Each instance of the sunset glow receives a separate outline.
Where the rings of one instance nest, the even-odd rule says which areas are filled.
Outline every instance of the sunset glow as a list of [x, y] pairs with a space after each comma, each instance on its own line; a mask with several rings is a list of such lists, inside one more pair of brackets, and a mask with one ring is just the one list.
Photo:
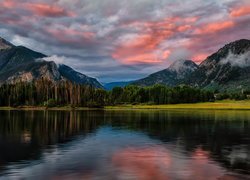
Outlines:
[[[225, 44], [232, 41], [243, 38], [249, 38], [250, 10], [250, 5], [249, 1], [243, 0], [238, 1], [234, 0], [226, 0], [215, 2], [197, 0], [193, 0], [188, 2], [163, 0], [162, 2], [143, 0], [139, 2], [126, 2], [111, 0], [107, 0], [103, 2], [98, 0], [90, 1], [84, 0], [68, 1], [60, 0], [56, 1], [48, 0], [41, 1], [23, 0], [0, 0], [0, 35], [12, 42], [24, 45], [41, 50], [46, 54], [67, 57], [70, 59], [65, 63], [76, 68], [80, 71], [96, 77], [101, 77], [108, 79], [115, 76], [121, 79], [134, 79], [148, 74], [166, 67], [173, 61], [184, 59], [191, 59], [199, 64], [203, 60], [209, 55]], [[123, 74], [124, 70], [133, 75], [125, 78]], [[110, 68], [120, 70], [108, 75]], [[179, 56], [176, 56], [180, 50], [187, 52]]]

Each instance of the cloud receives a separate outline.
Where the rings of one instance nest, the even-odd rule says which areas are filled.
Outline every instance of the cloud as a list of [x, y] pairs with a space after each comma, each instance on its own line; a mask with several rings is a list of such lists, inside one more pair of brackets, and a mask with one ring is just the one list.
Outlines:
[[32, 14], [33, 15], [47, 17], [62, 17], [67, 16], [72, 17], [76, 15], [72, 11], [68, 11], [65, 9], [51, 2], [47, 4], [48, 3], [35, 3], [31, 1], [32, 2], [25, 2], [14, 0], [3, 0], [3, 2], [0, 2], [0, 5], [4, 8], [9, 11], [13, 10], [17, 10], [23, 13], [22, 15], [26, 15], [30, 14], [26, 12], [31, 12]]
[[230, 53], [225, 58], [221, 60], [221, 64], [228, 64], [228, 63], [232, 65], [233, 66], [244, 68], [245, 67], [249, 67], [250, 65], [250, 51], [247, 51], [247, 52], [240, 54], [233, 54], [232, 52], [228, 52]]
[[63, 56], [54, 55], [47, 57], [41, 59], [45, 61], [50, 61], [48, 62], [52, 61], [56, 63], [57, 64], [65, 64], [67, 62], [66, 57]]
[[243, 16], [250, 15], [250, 6], [243, 6], [245, 7], [241, 7], [236, 9], [236, 8], [231, 11], [230, 14], [232, 17], [239, 17]]
[[235, 25], [233, 21], [226, 21], [222, 22], [217, 22], [209, 24], [206, 25], [202, 27], [197, 29], [195, 32], [196, 34], [200, 34], [202, 35], [212, 33], [216, 33], [220, 31], [222, 31], [226, 29], [232, 28]]
[[249, 39], [250, 20], [248, 16], [249, 1], [245, 0], [228, 0], [218, 1], [210, 0], [206, 1], [200, 0], [192, 0], [188, 1], [178, 0], [174, 1], [170, 0], [162, 0], [158, 1], [146, 0], [128, 1], [106, 0], [77, 0], [73, 1], [61, 0], [41, 0], [37, 1], [31, 0], [0, 0], [0, 35], [15, 44], [27, 46], [27, 47], [51, 56], [55, 54], [65, 58], [64, 60], [66, 64], [82, 72], [99, 78], [103, 81], [124, 80], [136, 79], [165, 68], [172, 62], [181, 59], [192, 59], [197, 62], [204, 60], [206, 56], [214, 52], [228, 42], [243, 38]]
[[62, 8], [58, 6], [48, 5], [50, 4], [38, 3], [27, 3], [23, 5], [26, 7], [24, 8], [30, 11], [35, 15], [49, 17], [57, 17], [70, 16], [74, 16], [76, 15], [72, 12], [69, 12]]
[[190, 54], [191, 52], [186, 49], [179, 48], [172, 52], [168, 58], [171, 63], [175, 62], [176, 61], [185, 60], [189, 60]]
[[138, 32], [133, 34], [127, 34], [119, 38], [117, 43], [118, 43], [112, 55], [113, 58], [120, 60], [127, 63], [158, 63], [162, 62], [169, 57], [171, 53], [171, 49], [167, 49], [164, 47], [160, 48], [161, 44], [172, 38], [176, 36], [181, 32], [185, 32], [191, 29], [192, 25], [198, 20], [198, 17], [191, 17], [185, 18], [174, 17], [156, 21], [150, 22], [140, 21], [130, 22], [122, 25], [128, 27], [136, 27], [138, 30]]

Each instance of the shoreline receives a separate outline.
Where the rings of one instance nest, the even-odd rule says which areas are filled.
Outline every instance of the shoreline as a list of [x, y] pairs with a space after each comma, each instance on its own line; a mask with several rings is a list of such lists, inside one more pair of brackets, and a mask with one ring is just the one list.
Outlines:
[[49, 107], [30, 106], [10, 107], [0, 107], [0, 110], [37, 110], [44, 111], [48, 110], [53, 111], [59, 110], [58, 111], [62, 110], [66, 111], [77, 110], [75, 111], [86, 110], [171, 110], [178, 109], [182, 110], [186, 109], [197, 110], [250, 110], [250, 100], [237, 101], [225, 100], [224, 101], [210, 102], [199, 103], [185, 104], [177, 104], [157, 105], [145, 105], [141, 104], [137, 105], [122, 105], [110, 106], [106, 106], [102, 108], [77, 107], [73, 108], [69, 106], [57, 107], [53, 107], [47, 108]]

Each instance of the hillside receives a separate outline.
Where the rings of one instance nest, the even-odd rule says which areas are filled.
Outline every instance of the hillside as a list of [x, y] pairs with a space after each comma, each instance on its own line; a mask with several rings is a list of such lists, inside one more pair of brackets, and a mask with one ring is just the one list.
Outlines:
[[183, 60], [181, 61], [177, 61], [175, 62], [166, 69], [152, 74], [147, 77], [143, 79], [138, 80], [133, 82], [133, 84], [143, 86], [150, 86], [156, 84], [162, 84], [170, 86], [175, 86], [180, 84], [184, 82], [185, 78], [188, 76], [198, 68], [198, 64], [197, 66], [193, 61], [189, 60]]
[[170, 86], [176, 86], [182, 84], [190, 85], [190, 86], [213, 90], [224, 91], [235, 91], [250, 90], [250, 40], [242, 39], [237, 41], [230, 43], [226, 45], [213, 54], [207, 57], [200, 65], [196, 65], [193, 61], [189, 60], [179, 61], [175, 62], [166, 69], [152, 74], [145, 78], [135, 81], [134, 84], [142, 86], [147, 86], [157, 84], [162, 84]]
[[103, 88], [101, 84], [94, 78], [89, 77], [81, 73], [80, 73], [65, 65], [58, 65], [52, 61], [49, 62], [42, 59], [48, 56], [32, 50], [22, 46], [15, 46], [10, 43], [4, 39], [0, 38], [0, 84], [7, 83], [15, 83], [20, 81], [25, 82], [31, 82], [35, 80], [43, 78], [49, 80], [53, 82], [63, 81], [67, 80], [79, 84], [90, 85], [99, 88]]

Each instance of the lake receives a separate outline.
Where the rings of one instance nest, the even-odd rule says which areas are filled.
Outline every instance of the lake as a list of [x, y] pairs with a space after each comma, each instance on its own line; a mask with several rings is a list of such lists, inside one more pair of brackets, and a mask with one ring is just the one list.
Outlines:
[[0, 111], [0, 179], [87, 179], [126, 179], [157, 180], [178, 179], [182, 180], [201, 179], [250, 179], [250, 111], [175, 110], [143, 110], [89, 111]]

